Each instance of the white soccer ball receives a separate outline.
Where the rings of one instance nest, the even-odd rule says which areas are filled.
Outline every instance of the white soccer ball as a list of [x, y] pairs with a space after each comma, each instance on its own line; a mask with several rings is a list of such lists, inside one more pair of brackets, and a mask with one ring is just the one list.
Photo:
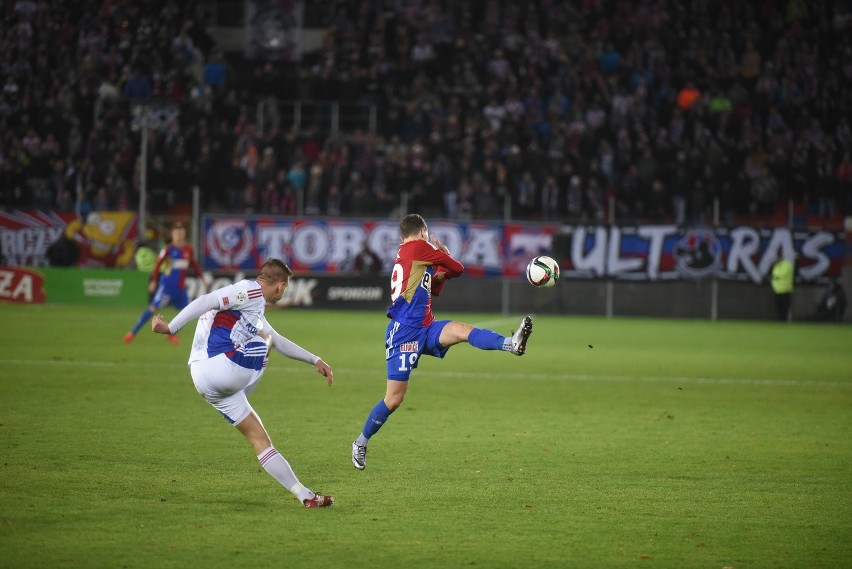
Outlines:
[[559, 266], [555, 260], [551, 257], [542, 255], [534, 258], [529, 262], [526, 268], [526, 276], [529, 283], [538, 288], [548, 288], [554, 286], [559, 278], [560, 271]]

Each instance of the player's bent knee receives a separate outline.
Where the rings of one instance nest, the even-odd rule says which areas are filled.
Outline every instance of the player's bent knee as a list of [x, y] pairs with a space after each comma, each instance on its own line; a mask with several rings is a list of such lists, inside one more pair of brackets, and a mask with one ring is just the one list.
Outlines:
[[384, 400], [386, 405], [388, 409], [392, 411], [398, 408], [402, 403], [404, 399], [404, 393], [399, 394], [387, 395]]
[[398, 408], [403, 401], [407, 390], [407, 382], [389, 380], [385, 397], [384, 398], [385, 405], [392, 411]]

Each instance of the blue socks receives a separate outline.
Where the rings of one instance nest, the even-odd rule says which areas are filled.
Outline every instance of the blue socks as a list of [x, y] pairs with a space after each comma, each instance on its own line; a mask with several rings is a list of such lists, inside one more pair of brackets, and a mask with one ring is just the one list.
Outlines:
[[382, 398], [374, 407], [371, 411], [365, 423], [362, 433], [362, 437], [367, 440], [379, 430], [393, 412], [386, 405]]
[[505, 337], [493, 331], [485, 329], [474, 328], [470, 333], [468, 339], [468, 343], [472, 346], [484, 350], [500, 350], [504, 348]]
[[141, 328], [148, 320], [151, 316], [152, 312], [150, 308], [143, 312], [132, 329], [133, 334], [136, 335]]

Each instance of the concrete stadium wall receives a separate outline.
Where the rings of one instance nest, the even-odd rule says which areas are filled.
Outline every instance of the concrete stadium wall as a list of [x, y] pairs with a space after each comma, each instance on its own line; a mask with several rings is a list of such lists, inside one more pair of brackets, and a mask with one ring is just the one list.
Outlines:
[[[468, 277], [450, 281], [443, 295], [433, 298], [433, 308], [438, 318], [448, 312], [468, 312], [547, 313], [589, 316], [607, 316], [610, 301], [613, 316], [707, 319], [713, 318], [714, 285], [713, 280], [638, 282], [563, 279], [552, 289], [535, 289], [522, 279], [503, 280]], [[294, 278], [280, 304], [284, 307], [382, 311], [390, 302], [387, 275], [369, 276], [340, 275], [336, 276], [303, 274]], [[775, 319], [774, 297], [769, 286], [719, 280], [716, 284], [716, 315], [717, 319], [768, 320]], [[797, 321], [813, 321], [818, 302], [825, 290], [825, 285], [806, 285], [798, 284], [793, 295], [793, 319]], [[245, 277], [242, 273], [215, 275], [206, 272], [207, 282], [213, 281], [215, 289]], [[187, 283], [190, 298], [195, 298], [201, 291], [196, 278], [188, 276]], [[846, 322], [852, 320], [848, 308]], [[851, 287], [844, 282], [847, 291]]]
[[[534, 289], [524, 281], [506, 281], [505, 284], [498, 280], [461, 279], [448, 284], [446, 294], [433, 299], [433, 307], [437, 314], [446, 311], [479, 311], [488, 312], [502, 310], [506, 299], [509, 313], [529, 312], [603, 316], [607, 314], [608, 287], [611, 287], [612, 315], [617, 316], [711, 319], [713, 312], [713, 281], [709, 280], [666, 282], [622, 282], [564, 280], [552, 289]], [[716, 313], [719, 319], [771, 320], [775, 318], [774, 298], [769, 286], [759, 286], [749, 283], [718, 281]], [[813, 319], [817, 302], [825, 290], [823, 285], [798, 285], [793, 294], [793, 320], [804, 321]]]

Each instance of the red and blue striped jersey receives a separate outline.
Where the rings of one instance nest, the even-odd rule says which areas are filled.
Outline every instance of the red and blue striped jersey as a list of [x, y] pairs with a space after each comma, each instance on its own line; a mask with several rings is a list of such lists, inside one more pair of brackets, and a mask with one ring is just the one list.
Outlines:
[[421, 239], [404, 242], [400, 247], [391, 276], [391, 297], [392, 303], [387, 312], [388, 317], [406, 326], [425, 327], [435, 321], [431, 309], [431, 295], [438, 296], [445, 281], [432, 287], [432, 277], [439, 272], [445, 273], [447, 278], [455, 278], [462, 274], [464, 266], [450, 255], [441, 251], [428, 241]]
[[187, 244], [180, 246], [169, 244], [160, 251], [152, 275], [152, 280], [167, 288], [185, 288], [185, 280], [188, 270], [191, 266], [197, 276], [201, 277], [201, 269], [195, 258], [192, 246]]

